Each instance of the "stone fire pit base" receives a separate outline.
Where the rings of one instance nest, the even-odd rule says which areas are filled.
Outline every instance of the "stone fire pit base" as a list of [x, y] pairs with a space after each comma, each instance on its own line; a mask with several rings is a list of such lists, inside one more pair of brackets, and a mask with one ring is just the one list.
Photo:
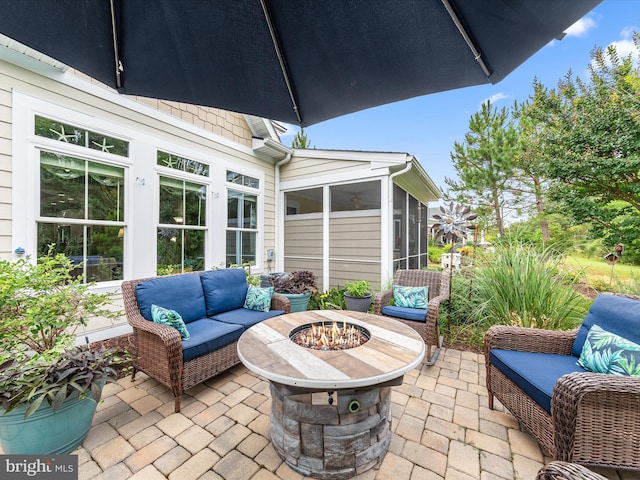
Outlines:
[[391, 438], [391, 414], [390, 405], [391, 385], [399, 385], [403, 382], [400, 377], [383, 385], [353, 389], [342, 389], [331, 392], [288, 386], [271, 382], [272, 409], [271, 416], [271, 436], [274, 447], [282, 459], [292, 468], [303, 475], [317, 478], [338, 480], [350, 478], [374, 467], [381, 462], [388, 449]]

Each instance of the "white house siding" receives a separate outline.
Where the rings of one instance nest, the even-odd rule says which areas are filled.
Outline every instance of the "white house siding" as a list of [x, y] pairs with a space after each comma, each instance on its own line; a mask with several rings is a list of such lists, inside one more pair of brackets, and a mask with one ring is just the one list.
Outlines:
[[381, 274], [381, 218], [378, 214], [373, 216], [359, 216], [330, 219], [329, 264], [331, 275], [331, 286], [344, 285], [346, 281], [361, 280], [368, 280], [374, 289], [379, 289]]
[[[85, 116], [98, 124], [115, 125], [131, 139], [130, 184], [140, 171], [154, 172], [156, 158], [150, 158], [149, 152], [156, 152], [148, 147], [158, 139], [157, 148], [165, 146], [178, 155], [183, 151], [198, 152], [198, 159], [204, 158], [211, 166], [211, 178], [225, 175], [225, 170], [229, 169], [261, 178], [262, 214], [260, 220], [260, 234], [263, 240], [259, 243], [257, 255], [261, 258], [275, 245], [275, 175], [273, 162], [257, 158], [251, 149], [251, 132], [242, 115], [169, 102], [161, 102], [145, 99], [140, 103], [69, 74], [58, 74], [60, 81], [0, 60], [0, 258], [8, 259], [15, 258], [13, 251], [18, 246], [12, 237], [16, 227], [12, 222], [14, 212], [12, 199], [14, 151], [20, 152], [27, 148], [16, 149], [14, 134], [14, 91], [21, 98], [30, 98]], [[226, 217], [225, 184], [221, 179], [217, 184], [222, 186], [217, 192], [212, 182], [209, 211], [213, 213], [214, 225], [209, 225], [209, 250], [215, 255], [224, 250], [224, 233]], [[136, 232], [137, 219], [154, 217], [155, 204], [141, 205], [137, 204], [127, 211], [138, 213], [130, 215], [127, 224], [131, 232]], [[133, 278], [155, 274], [155, 267], [150, 269], [148, 263], [143, 272], [136, 265], [136, 261], [129, 255], [130, 267], [124, 278]], [[155, 239], [156, 233], [154, 228], [139, 235], [125, 247], [137, 249]], [[136, 143], [137, 137], [144, 137], [147, 143], [142, 163]], [[154, 180], [147, 175], [146, 189], [151, 189]], [[264, 271], [261, 265], [252, 272], [257, 273]], [[143, 253], [151, 259], [156, 253]], [[206, 269], [217, 265], [208, 263]], [[15, 161], [28, 160], [16, 157]], [[91, 327], [101, 324], [96, 321]]]
[[281, 181], [288, 181], [302, 179], [316, 178], [323, 175], [331, 175], [340, 178], [349, 178], [355, 175], [363, 175], [370, 176], [369, 162], [364, 162], [346, 161], [338, 159], [326, 159], [299, 157], [294, 154], [293, 160], [281, 167]]
[[284, 271], [290, 272], [298, 270], [310, 270], [316, 273], [318, 286], [322, 285], [323, 279], [322, 273], [323, 269], [323, 239], [322, 218], [315, 218], [311, 219], [290, 219], [285, 221], [284, 248]]
[[11, 246], [11, 203], [12, 199], [11, 192], [11, 115], [11, 93], [8, 84], [3, 76], [0, 76], [0, 258], [10, 258]]

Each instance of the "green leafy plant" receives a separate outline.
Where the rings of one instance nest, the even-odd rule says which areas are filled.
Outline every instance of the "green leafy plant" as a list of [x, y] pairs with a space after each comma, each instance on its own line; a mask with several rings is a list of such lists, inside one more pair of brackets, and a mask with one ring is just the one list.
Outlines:
[[526, 327], [542, 327], [550, 329], [561, 329], [574, 328], [584, 317], [590, 303], [572, 288], [573, 280], [564, 276], [560, 267], [563, 259], [562, 255], [550, 248], [540, 249], [530, 245], [517, 242], [500, 244], [493, 255], [487, 257], [485, 262], [477, 269], [473, 284], [479, 303], [473, 314], [474, 319], [480, 319], [487, 325], [516, 323]]
[[274, 287], [274, 291], [277, 293], [291, 294], [314, 293], [317, 289], [317, 281], [315, 275], [310, 271], [303, 270], [299, 271], [295, 271], [289, 274], [273, 277], [270, 280]]
[[355, 280], [350, 282], [346, 282], [344, 287], [347, 294], [353, 297], [365, 297], [371, 295], [370, 288], [370, 283], [365, 280]]
[[345, 290], [339, 286], [338, 287], [332, 288], [325, 292], [321, 293], [317, 291], [312, 295], [309, 304], [309, 309], [314, 310], [342, 310], [346, 308], [344, 302], [343, 295]]
[[62, 254], [52, 255], [50, 248], [49, 254], [42, 257], [34, 265], [29, 258], [14, 261], [0, 261], [0, 316], [2, 323], [0, 334], [0, 397], [2, 410], [9, 411], [18, 406], [28, 404], [25, 417], [29, 417], [46, 399], [55, 410], [63, 400], [75, 394], [82, 396], [93, 395], [107, 382], [115, 377], [115, 366], [125, 364], [127, 357], [111, 349], [91, 350], [87, 347], [74, 347], [76, 330], [85, 324], [86, 316], [116, 317], [119, 313], [109, 308], [111, 300], [108, 294], [100, 294], [90, 291], [90, 285], [81, 283], [83, 279], [71, 276], [77, 266]]

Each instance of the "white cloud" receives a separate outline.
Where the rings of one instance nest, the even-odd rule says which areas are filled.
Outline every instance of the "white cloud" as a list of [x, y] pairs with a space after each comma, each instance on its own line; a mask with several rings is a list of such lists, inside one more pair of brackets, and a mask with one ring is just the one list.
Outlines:
[[294, 136], [300, 129], [300, 127], [295, 125], [282, 122], [279, 123], [283, 126], [286, 127], [286, 132], [280, 135], [281, 138], [290, 136]]
[[489, 101], [490, 101], [492, 105], [499, 101], [510, 97], [509, 96], [501, 92], [499, 92], [484, 100], [481, 104], [483, 104]]
[[596, 27], [596, 22], [590, 17], [583, 17], [568, 28], [567, 28], [565, 32], [567, 36], [571, 36], [578, 37], [583, 36], [591, 29]]
[[[634, 44], [632, 37], [634, 32], [638, 31], [638, 27], [625, 27], [621, 32], [621, 39], [610, 43], [607, 47], [611, 46], [615, 48], [619, 58], [625, 58], [631, 55], [635, 64], [640, 66], [640, 53]], [[596, 66], [594, 61], [592, 59], [591, 64], [595, 69]]]

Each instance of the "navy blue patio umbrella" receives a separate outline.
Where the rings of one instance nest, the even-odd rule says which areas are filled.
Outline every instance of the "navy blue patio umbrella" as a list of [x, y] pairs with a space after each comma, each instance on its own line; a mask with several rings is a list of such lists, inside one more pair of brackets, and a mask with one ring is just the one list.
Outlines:
[[474, 85], [496, 83], [602, 1], [598, 0], [1, 0], [0, 33], [68, 65], [123, 93], [215, 107], [306, 126], [367, 108], [422, 95]]

